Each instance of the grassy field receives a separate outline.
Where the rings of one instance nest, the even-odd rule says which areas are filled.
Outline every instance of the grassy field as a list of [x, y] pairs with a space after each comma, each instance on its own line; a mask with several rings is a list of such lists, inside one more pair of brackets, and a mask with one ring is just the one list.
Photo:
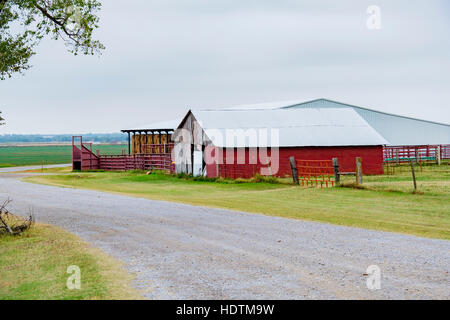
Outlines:
[[[50, 225], [36, 224], [31, 229], [20, 236], [12, 236], [6, 235], [0, 236], [0, 300], [17, 299], [23, 300], [36, 299], [133, 299], [141, 297], [128, 285], [133, 278], [121, 268], [120, 264], [99, 250], [93, 248], [75, 236], [63, 230]], [[66, 286], [67, 277], [71, 276], [67, 272], [67, 266], [75, 265], [81, 268], [81, 290], [69, 290]]]
[[31, 182], [61, 186], [99, 190], [152, 199], [164, 200], [259, 213], [270, 215], [380, 230], [404, 233], [433, 238], [450, 239], [450, 166], [446, 165], [440, 167], [434, 166], [425, 167], [417, 172], [419, 188], [419, 192], [414, 195], [409, 168], [398, 169], [394, 175], [374, 176], [365, 177], [364, 189], [359, 189], [342, 187], [322, 189], [294, 186], [286, 180], [281, 183], [235, 183], [227, 181], [217, 182], [195, 181], [162, 174], [145, 175], [141, 172], [83, 172], [60, 174], [49, 176], [37, 176], [26, 179]]
[[[21, 166], [30, 165], [53, 164], [70, 163], [72, 160], [72, 146], [9, 146], [7, 147], [0, 147], [0, 167]], [[93, 150], [99, 149], [101, 154], [121, 154], [123, 149], [127, 149], [127, 145], [94, 145]]]

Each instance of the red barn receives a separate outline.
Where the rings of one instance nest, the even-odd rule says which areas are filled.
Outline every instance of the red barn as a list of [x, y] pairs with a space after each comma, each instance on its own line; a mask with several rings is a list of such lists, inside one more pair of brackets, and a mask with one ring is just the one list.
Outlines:
[[236, 177], [250, 177], [256, 174], [283, 176], [292, 174], [289, 164], [289, 157], [305, 160], [330, 160], [338, 157], [341, 171], [355, 171], [355, 157], [363, 158], [363, 174], [383, 174], [383, 146], [388, 142], [364, 120], [360, 115], [350, 108], [316, 108], [314, 109], [279, 109], [213, 110], [189, 111], [179, 126], [174, 138], [175, 144], [174, 160], [176, 165], [176, 171], [197, 175], [204, 175], [209, 177], [224, 176], [231, 172]]

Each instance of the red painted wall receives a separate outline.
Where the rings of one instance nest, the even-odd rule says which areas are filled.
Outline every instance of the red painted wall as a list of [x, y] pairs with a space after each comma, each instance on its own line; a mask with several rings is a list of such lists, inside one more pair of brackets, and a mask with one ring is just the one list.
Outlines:
[[[279, 149], [279, 165], [278, 172], [273, 175], [282, 176], [290, 176], [291, 174], [289, 159], [292, 156], [299, 160], [331, 160], [336, 157], [339, 162], [341, 172], [355, 172], [355, 161], [356, 157], [361, 157], [363, 164], [363, 174], [368, 174], [372, 175], [384, 173], [383, 164], [383, 150], [382, 146], [351, 146], [349, 147], [284, 147]], [[258, 165], [249, 164], [249, 150], [245, 149], [245, 164], [237, 164], [237, 148], [234, 152], [234, 164], [228, 164], [226, 161], [226, 150], [216, 148], [215, 150], [211, 152], [211, 157], [215, 157], [216, 152], [220, 152], [216, 159], [222, 159], [222, 163], [217, 166], [215, 162], [212, 164], [208, 164], [209, 160], [209, 152], [206, 152], [207, 172], [208, 177], [216, 177], [218, 167], [222, 177], [226, 171], [233, 177], [239, 177], [248, 178], [254, 176], [262, 166], [258, 160]], [[263, 159], [262, 163], [267, 163]]]

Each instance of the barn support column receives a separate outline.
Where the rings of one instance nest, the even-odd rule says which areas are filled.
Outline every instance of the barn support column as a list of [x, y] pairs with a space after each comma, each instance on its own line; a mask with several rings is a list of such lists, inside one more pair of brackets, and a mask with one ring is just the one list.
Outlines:
[[194, 152], [195, 148], [194, 144], [191, 144], [191, 170], [190, 174], [192, 174], [193, 176], [194, 172]]
[[127, 132], [128, 136], [128, 155], [132, 154], [131, 153], [131, 145], [130, 136], [130, 132]]
[[205, 155], [205, 146], [206, 145], [202, 144], [202, 176], [205, 171], [206, 166]]

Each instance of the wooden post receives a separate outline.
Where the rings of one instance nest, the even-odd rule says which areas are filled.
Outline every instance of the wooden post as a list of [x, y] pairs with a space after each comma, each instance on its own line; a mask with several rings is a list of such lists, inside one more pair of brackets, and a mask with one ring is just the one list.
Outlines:
[[363, 176], [362, 169], [362, 159], [359, 157], [357, 157], [356, 160], [356, 184], [361, 185], [363, 181], [362, 176]]
[[339, 167], [338, 158], [333, 158], [333, 164], [334, 170], [335, 184], [337, 187], [340, 183], [340, 178]]
[[130, 136], [130, 132], [127, 132], [128, 136], [128, 153], [130, 156], [131, 152], [131, 145]]
[[436, 151], [435, 149], [436, 155], [436, 161], [438, 165], [441, 165], [441, 146], [439, 145], [440, 146], [436, 146]]
[[289, 157], [290, 163], [292, 174], [294, 184], [299, 184], [298, 173], [296, 166], [295, 160], [294, 157]]
[[399, 165], [400, 161], [399, 156], [399, 151], [400, 150], [396, 149], [396, 153], [395, 156], [396, 160], [396, 164]]
[[190, 173], [188, 174], [193, 175], [194, 173], [194, 156], [195, 146], [192, 142], [191, 144], [191, 158], [190, 169]]
[[411, 160], [410, 159], [411, 169], [414, 185], [414, 189], [416, 192], [417, 188], [416, 175], [415, 176], [414, 162]]

